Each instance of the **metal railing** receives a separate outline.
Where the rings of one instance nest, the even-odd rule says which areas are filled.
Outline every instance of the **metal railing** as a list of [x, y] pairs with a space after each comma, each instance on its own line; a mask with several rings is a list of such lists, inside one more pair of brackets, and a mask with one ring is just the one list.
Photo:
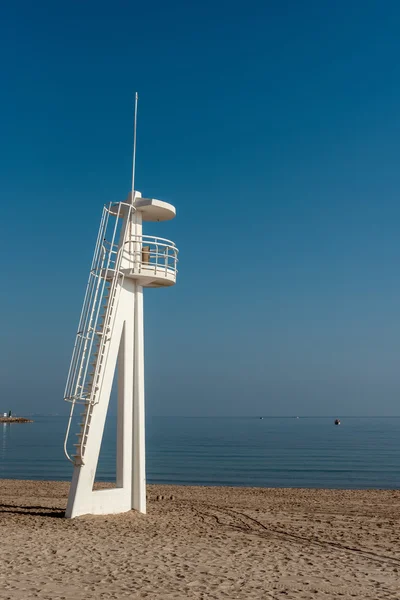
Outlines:
[[127, 256], [132, 265], [126, 270], [123, 262], [122, 270], [127, 273], [149, 275], [153, 275], [161, 278], [165, 277], [176, 279], [178, 258], [178, 250], [176, 246], [172, 241], [163, 238], [145, 235], [139, 236], [132, 235], [125, 243], [126, 249], [123, 253], [123, 258]]

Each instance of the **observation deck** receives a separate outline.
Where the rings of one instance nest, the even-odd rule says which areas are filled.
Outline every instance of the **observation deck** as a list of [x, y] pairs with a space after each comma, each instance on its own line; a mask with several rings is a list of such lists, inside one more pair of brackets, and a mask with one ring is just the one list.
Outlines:
[[171, 286], [176, 284], [178, 256], [178, 250], [174, 242], [164, 238], [146, 235], [142, 235], [142, 221], [155, 222], [169, 220], [175, 217], [176, 213], [174, 206], [166, 202], [150, 198], [142, 198], [140, 192], [135, 192], [134, 199], [131, 192], [125, 201], [110, 205], [107, 209], [111, 217], [116, 217], [117, 221], [126, 223], [126, 228], [124, 232], [124, 239], [117, 243], [115, 234], [112, 244], [104, 243], [109, 246], [105, 249], [111, 258], [107, 270], [102, 269], [102, 277], [110, 281], [117, 272], [127, 278], [135, 280], [141, 286], [150, 288]]
[[120, 271], [125, 277], [136, 280], [136, 282], [144, 287], [167, 287], [175, 284], [177, 275], [178, 250], [172, 241], [162, 238], [145, 235], [140, 236], [132, 236], [129, 240], [125, 242], [125, 248], [122, 253], [122, 257]]

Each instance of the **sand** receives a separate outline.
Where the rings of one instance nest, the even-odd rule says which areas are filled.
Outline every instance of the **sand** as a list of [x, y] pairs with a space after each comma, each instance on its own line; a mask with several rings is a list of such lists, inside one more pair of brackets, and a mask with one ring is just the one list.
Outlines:
[[134, 512], [113, 516], [86, 516], [73, 520], [63, 519], [68, 483], [0, 480], [0, 598], [12, 600], [44, 599], [61, 600], [140, 598], [157, 599], [254, 599], [329, 599], [400, 599], [400, 491], [350, 491], [152, 486], [148, 488], [148, 513], [145, 517]]

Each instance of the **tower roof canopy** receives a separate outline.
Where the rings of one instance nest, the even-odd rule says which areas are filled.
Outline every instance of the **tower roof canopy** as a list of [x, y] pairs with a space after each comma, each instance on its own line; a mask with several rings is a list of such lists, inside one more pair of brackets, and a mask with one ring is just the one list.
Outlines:
[[166, 202], [160, 200], [149, 198], [144, 198], [138, 197], [135, 201], [134, 205], [137, 210], [141, 212], [143, 221], [164, 221], [173, 219], [176, 215], [176, 210], [174, 206]]

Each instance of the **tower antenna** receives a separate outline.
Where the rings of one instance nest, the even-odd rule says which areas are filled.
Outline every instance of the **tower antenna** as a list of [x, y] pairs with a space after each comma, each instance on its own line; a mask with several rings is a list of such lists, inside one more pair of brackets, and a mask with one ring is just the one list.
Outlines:
[[135, 177], [136, 155], [136, 149], [137, 127], [137, 122], [138, 100], [138, 92], [135, 92], [134, 115], [134, 130], [133, 149], [132, 172], [132, 201], [134, 200], [135, 184]]

